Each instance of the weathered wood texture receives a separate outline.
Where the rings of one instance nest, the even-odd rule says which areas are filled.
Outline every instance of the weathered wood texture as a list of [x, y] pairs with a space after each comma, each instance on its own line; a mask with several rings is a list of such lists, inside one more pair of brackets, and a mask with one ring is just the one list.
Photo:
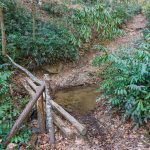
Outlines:
[[62, 132], [67, 138], [71, 138], [75, 135], [74, 131], [69, 128], [68, 127], [66, 123], [57, 115], [54, 113], [53, 112], [53, 117], [54, 123]]
[[[43, 96], [41, 93], [41, 95], [37, 101], [37, 114], [38, 120], [40, 131], [41, 133], [45, 133], [46, 132], [46, 128], [44, 127], [46, 127], [45, 118], [44, 103]], [[35, 91], [34, 91], [32, 86], [34, 86], [37, 91], [38, 86], [37, 86], [28, 78], [27, 77], [26, 80], [21, 81], [22, 83], [22, 84], [28, 92], [31, 97], [34, 97], [35, 93], [36, 95]], [[27, 83], [27, 79], [28, 79], [29, 82], [30, 81], [30, 85], [28, 81]]]
[[55, 102], [52, 100], [51, 101], [52, 107], [55, 109], [62, 115], [71, 123], [72, 123], [73, 126], [77, 128], [77, 129], [80, 133], [81, 135], [85, 135], [87, 131], [87, 129], [81, 124], [72, 116], [67, 112], [60, 106]]
[[27, 77], [25, 78], [27, 82], [34, 91], [36, 92], [36, 90], [38, 86], [35, 85], [37, 84], [34, 84], [32, 80], [29, 78]]
[[38, 86], [37, 92], [34, 96], [29, 102], [26, 106], [25, 108], [19, 117], [16, 121], [9, 134], [7, 138], [5, 143], [3, 144], [6, 145], [10, 142], [10, 140], [15, 134], [18, 129], [29, 113], [36, 102], [40, 96], [43, 92], [45, 88], [45, 85], [44, 84], [42, 85], [39, 87]]
[[33, 98], [33, 97], [35, 93], [32, 89], [27, 83], [26, 80], [21, 80], [21, 82], [23, 86], [32, 98]]
[[36, 77], [30, 72], [26, 69], [13, 61], [11, 57], [8, 55], [6, 55], [7, 57], [11, 62], [14, 66], [18, 68], [25, 73], [35, 82], [39, 84], [40, 84], [44, 83]]
[[45, 93], [46, 107], [46, 117], [47, 123], [46, 121], [47, 125], [47, 126], [50, 138], [50, 143], [54, 143], [55, 142], [54, 129], [53, 122], [52, 111], [52, 107], [50, 101], [51, 100], [52, 100], [51, 96], [50, 95], [51, 93], [50, 92], [51, 90], [49, 86], [49, 81], [47, 76], [49, 76], [45, 74], [44, 76], [45, 84]]
[[5, 55], [6, 55], [6, 37], [4, 25], [3, 12], [2, 8], [0, 8], [0, 21], [1, 27], [2, 41], [2, 54]]
[[46, 115], [44, 109], [44, 104], [43, 95], [41, 95], [38, 100], [37, 103], [37, 114], [38, 120], [40, 131], [41, 133], [45, 133], [46, 131], [46, 116], [45, 118]]
[[[80, 133], [81, 135], [85, 135], [87, 130], [86, 127], [85, 127], [81, 124], [72, 116], [59, 105], [55, 102], [52, 100], [50, 100], [50, 102], [53, 108], [57, 110], [61, 115], [65, 117], [68, 121], [72, 123], [75, 128], [77, 128], [77, 129]], [[33, 85], [34, 83], [29, 84], [34, 86], [32, 87], [35, 87], [35, 85]]]

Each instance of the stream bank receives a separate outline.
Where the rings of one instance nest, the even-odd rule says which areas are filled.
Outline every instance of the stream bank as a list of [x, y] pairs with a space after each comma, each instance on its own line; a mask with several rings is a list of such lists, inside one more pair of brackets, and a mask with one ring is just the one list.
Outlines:
[[[58, 139], [55, 149], [70, 150], [86, 150], [84, 149], [93, 150], [149, 150], [150, 146], [150, 139], [148, 135], [147, 136], [147, 132], [143, 127], [137, 130], [133, 130], [133, 126], [131, 122], [123, 123], [121, 118], [119, 114], [113, 113], [108, 112], [103, 100], [96, 105], [95, 109], [92, 110], [81, 115], [77, 113], [73, 112], [73, 114], [81, 123], [85, 124], [88, 130], [87, 135], [85, 139], [79, 138], [74, 139], [76, 140], [70, 140], [60, 137], [61, 140]], [[102, 80], [95, 76], [99, 70], [99, 68], [96, 68], [91, 65], [94, 57], [101, 54], [101, 52], [95, 51], [89, 51], [82, 55], [77, 63], [70, 63], [64, 64], [61, 71], [54, 75], [50, 73], [51, 80], [55, 85], [56, 89], [69, 88], [84, 85], [91, 85], [99, 82]], [[135, 16], [134, 15], [133, 19], [128, 22], [123, 28], [125, 32], [124, 36], [116, 39], [103, 45], [111, 51], [116, 51], [119, 47], [135, 46], [135, 41], [143, 37], [142, 31], [146, 26], [147, 22], [145, 17], [141, 14], [139, 14]], [[43, 144], [41, 144], [41, 149], [51, 149], [51, 145], [49, 148]], [[45, 71], [43, 69], [43, 74]], [[86, 99], [83, 100], [86, 101]], [[82, 109], [82, 104], [81, 107]]]
[[[60, 71], [54, 72], [50, 72], [51, 85], [56, 92], [56, 99], [59, 94], [63, 99], [57, 100], [65, 107], [70, 110], [70, 111], [81, 123], [85, 124], [88, 130], [86, 138], [76, 138], [75, 140], [71, 140], [67, 139], [59, 134], [60, 133], [56, 134], [56, 142], [55, 146], [48, 144], [48, 135], [46, 134], [38, 135], [38, 144], [40, 149], [47, 150], [53, 149], [72, 150], [86, 150], [84, 149], [93, 150], [149, 150], [150, 146], [150, 139], [145, 128], [141, 128], [135, 132], [132, 128], [133, 127], [131, 122], [123, 123], [121, 118], [120, 118], [119, 114], [113, 113], [108, 112], [106, 107], [103, 101], [96, 105], [95, 101], [96, 100], [92, 101], [95, 103], [94, 106], [84, 113], [79, 113], [74, 111], [73, 109], [80, 108], [79, 111], [83, 109], [86, 98], [81, 96], [79, 99], [72, 95], [84, 95], [83, 93], [89, 94], [89, 91], [93, 92], [96, 88], [94, 89], [84, 90], [84, 85], [88, 88], [89, 84], [90, 85], [96, 84], [102, 80], [95, 76], [99, 70], [99, 68], [94, 67], [90, 64], [95, 56], [100, 55], [101, 52], [93, 51], [89, 51], [81, 56], [77, 63], [63, 63], [61, 67], [55, 67], [60, 69]], [[146, 21], [145, 17], [141, 14], [136, 16], [124, 26], [125, 35], [114, 40], [114, 41], [107, 43], [106, 47], [111, 50], [114, 51], [120, 47], [124, 47], [130, 45], [134, 47], [136, 40], [142, 38], [142, 29], [146, 27]], [[36, 70], [35, 73], [39, 78], [42, 78], [43, 74], [48, 73], [51, 66], [48, 66], [48, 69]], [[81, 99], [83, 103], [78, 103], [76, 108], [76, 102], [74, 104], [73, 101], [81, 101]], [[65, 93], [67, 97], [65, 101]], [[71, 94], [66, 94], [71, 92]], [[75, 99], [72, 101], [70, 100]], [[62, 89], [62, 91], [59, 90]]]

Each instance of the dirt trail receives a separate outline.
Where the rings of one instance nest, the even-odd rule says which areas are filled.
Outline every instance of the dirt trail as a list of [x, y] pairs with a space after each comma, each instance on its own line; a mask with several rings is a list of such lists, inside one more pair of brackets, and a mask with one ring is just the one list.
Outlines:
[[[150, 150], [150, 138], [146, 137], [147, 131], [141, 128], [136, 131], [132, 130], [132, 126], [131, 122], [126, 123], [122, 123], [122, 121], [119, 115], [112, 113], [111, 115], [102, 104], [104, 103], [102, 102], [94, 111], [87, 114], [77, 118], [87, 126], [88, 131], [86, 139], [77, 138], [75, 141], [68, 140], [63, 138], [60, 140], [58, 140], [55, 149], [70, 150], [86, 150], [84, 149], [91, 150]], [[69, 85], [73, 86], [81, 84], [91, 84], [98, 81], [96, 80], [98, 79], [90, 77], [99, 69], [91, 67], [91, 61], [95, 56], [100, 54], [100, 52], [89, 52], [81, 58], [78, 64], [68, 64], [64, 67], [62, 72], [57, 75], [52, 76], [52, 81], [56, 82], [57, 86], [64, 87]], [[135, 40], [142, 37], [142, 30], [146, 25], [146, 21], [145, 17], [141, 14], [136, 16], [124, 26], [124, 29], [126, 34], [122, 37], [118, 38], [106, 45], [108, 49], [114, 51], [120, 47], [128, 45], [134, 46]], [[41, 145], [41, 149], [48, 150], [53, 148], [49, 144]], [[46, 134], [45, 137], [46, 139]]]
[[126, 25], [125, 27], [124, 25], [125, 35], [126, 36], [121, 37], [116, 39], [106, 46], [106, 47], [112, 51], [113, 51], [119, 48], [120, 47], [128, 46], [129, 45], [134, 46], [135, 41], [142, 37], [142, 32], [141, 32], [143, 28], [145, 28], [147, 24], [146, 18], [141, 14], [139, 14], [132, 18], [133, 19], [129, 21]]
[[[91, 52], [87, 52], [84, 56], [81, 56], [78, 62], [74, 64], [72, 63], [68, 63], [63, 65], [63, 68], [60, 73], [56, 75], [56, 74], [51, 76], [52, 82], [53, 80], [56, 85], [56, 87], [61, 88], [69, 87], [74, 86], [80, 85], [91, 84], [97, 83], [100, 79], [99, 79], [94, 76], [95, 74], [98, 70], [98, 68], [92, 66], [91, 63], [94, 57], [101, 54], [101, 52], [93, 51], [89, 51]], [[124, 47], [128, 45], [134, 46], [135, 40], [136, 40], [142, 37], [142, 29], [146, 27], [147, 22], [145, 17], [141, 14], [137, 15], [123, 27], [124, 31], [125, 31], [125, 35], [114, 40], [109, 42], [110, 43], [105, 44], [106, 47], [112, 51], [113, 51], [119, 48], [120, 47]]]

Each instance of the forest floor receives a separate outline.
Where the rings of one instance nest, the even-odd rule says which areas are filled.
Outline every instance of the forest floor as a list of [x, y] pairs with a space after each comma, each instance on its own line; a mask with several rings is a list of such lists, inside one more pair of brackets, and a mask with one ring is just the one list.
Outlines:
[[[38, 144], [41, 150], [47, 150], [53, 149], [60, 150], [118, 150], [150, 150], [150, 138], [147, 130], [141, 127], [141, 128], [137, 130], [133, 130], [133, 126], [131, 122], [123, 123], [121, 118], [119, 114], [113, 113], [108, 112], [106, 107], [103, 104], [103, 102], [99, 103], [96, 107], [97, 108], [85, 115], [80, 115], [74, 114], [81, 123], [85, 124], [88, 130], [85, 138], [77, 138], [74, 140], [69, 140], [63, 137], [59, 134], [56, 135], [56, 145], [48, 145], [48, 135], [44, 134], [38, 135]], [[87, 52], [80, 55], [79, 60], [75, 63], [70, 62], [66, 64], [64, 62], [61, 71], [57, 74], [51, 74], [51, 81], [55, 84], [55, 88], [62, 88], [82, 85], [91, 84], [95, 84], [101, 80], [94, 75], [100, 70], [92, 65], [92, 61], [94, 57], [100, 55], [101, 53], [100, 51], [88, 50], [90, 45], [87, 45]], [[142, 31], [146, 26], [147, 22], [145, 18], [141, 13], [135, 16], [122, 27], [125, 33], [124, 36], [115, 39], [115, 40], [103, 43], [105, 47], [107, 47], [110, 51], [115, 52], [118, 48], [123, 47], [130, 46], [134, 47], [136, 40], [142, 38]], [[37, 76], [41, 77], [46, 72], [41, 70], [35, 72]], [[100, 43], [97, 40], [96, 43]], [[18, 75], [16, 78], [18, 79]]]
[[[63, 150], [86, 150], [84, 149], [91, 150], [150, 150], [150, 139], [147, 130], [143, 128], [137, 129], [139, 130], [134, 130], [131, 122], [123, 123], [121, 117], [117, 114], [108, 112], [106, 108], [103, 104], [103, 102], [99, 103], [96, 107], [97, 108], [85, 115], [75, 115], [80, 121], [80, 122], [85, 124], [88, 130], [86, 138], [77, 138], [74, 140], [69, 140], [64, 138], [60, 135], [56, 135], [56, 143], [54, 147], [48, 144], [48, 137], [46, 134], [38, 136], [40, 148], [44, 150], [56, 149]], [[54, 81], [59, 87], [63, 87], [74, 86], [85, 84], [92, 84], [97, 82], [99, 80], [95, 76], [91, 77], [99, 70], [93, 67], [91, 63], [94, 57], [101, 54], [101, 52], [94, 51], [90, 51], [81, 56], [81, 57], [77, 64], [72, 63], [64, 64], [63, 69], [60, 73], [51, 76], [52, 81]], [[106, 43], [105, 46], [111, 51], [115, 52], [118, 48], [123, 47], [130, 46], [134, 47], [136, 40], [142, 38], [142, 29], [146, 27], [147, 22], [145, 18], [142, 14], [138, 14], [123, 27], [125, 32], [124, 36], [116, 39], [112, 41]]]

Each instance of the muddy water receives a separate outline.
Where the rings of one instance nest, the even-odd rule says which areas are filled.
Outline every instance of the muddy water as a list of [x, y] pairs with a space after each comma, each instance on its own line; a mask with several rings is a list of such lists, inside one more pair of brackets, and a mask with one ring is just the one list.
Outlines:
[[96, 98], [98, 97], [99, 93], [100, 92], [96, 92], [97, 87], [95, 86], [89, 86], [83, 87], [85, 86], [79, 86], [81, 87], [77, 87], [69, 89], [62, 90], [56, 93], [55, 97], [55, 101], [64, 107], [67, 111], [82, 114], [86, 113], [94, 108], [96, 104]]

